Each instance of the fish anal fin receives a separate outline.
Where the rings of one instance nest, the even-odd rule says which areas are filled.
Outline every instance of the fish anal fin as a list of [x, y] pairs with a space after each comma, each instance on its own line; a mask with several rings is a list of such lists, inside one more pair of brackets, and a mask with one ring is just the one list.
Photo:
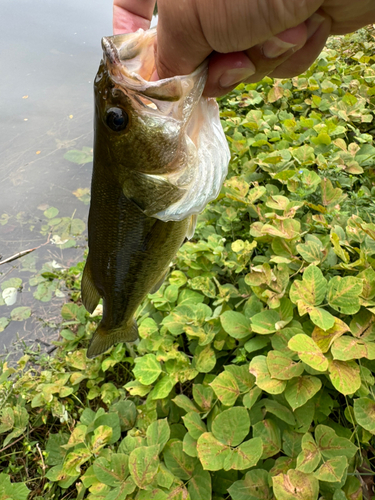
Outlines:
[[152, 294], [156, 293], [160, 288], [164, 282], [168, 272], [168, 270], [167, 270], [158, 281], [154, 284], [149, 293]]
[[105, 352], [116, 343], [125, 342], [132, 342], [138, 339], [138, 328], [135, 318], [124, 326], [121, 326], [111, 330], [107, 330], [102, 324], [102, 322], [99, 324], [97, 329], [94, 333], [87, 351], [86, 356], [89, 358], [93, 358]]
[[81, 284], [81, 289], [82, 301], [84, 306], [88, 312], [93, 313], [98, 304], [100, 299], [100, 295], [97, 289], [94, 284], [92, 277], [91, 269], [89, 259], [87, 259], [85, 267], [83, 273]]

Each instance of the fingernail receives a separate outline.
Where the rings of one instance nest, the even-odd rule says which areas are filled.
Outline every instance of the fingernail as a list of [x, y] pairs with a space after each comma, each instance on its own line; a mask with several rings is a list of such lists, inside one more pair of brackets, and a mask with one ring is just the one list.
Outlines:
[[251, 76], [255, 73], [255, 66], [249, 61], [250, 64], [245, 68], [235, 68], [227, 70], [222, 74], [219, 80], [219, 85], [223, 88], [230, 87], [245, 80]]
[[311, 37], [317, 30], [324, 21], [325, 17], [317, 13], [315, 13], [306, 21], [307, 31], [307, 39], [310, 39]]
[[266, 57], [271, 59], [279, 56], [283, 54], [292, 48], [297, 46], [296, 44], [292, 44], [284, 41], [277, 37], [272, 37], [264, 43], [263, 48], [262, 46], [263, 53]]

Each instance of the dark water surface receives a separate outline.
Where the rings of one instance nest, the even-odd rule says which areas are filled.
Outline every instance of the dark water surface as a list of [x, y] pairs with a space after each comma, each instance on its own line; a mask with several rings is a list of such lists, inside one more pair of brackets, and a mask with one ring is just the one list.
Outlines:
[[[61, 305], [69, 299], [66, 290], [60, 289], [56, 281], [42, 284], [41, 271], [66, 268], [81, 260], [86, 246], [86, 225], [88, 210], [88, 191], [91, 175], [90, 149], [92, 145], [92, 118], [93, 108], [92, 83], [101, 58], [101, 37], [112, 33], [112, 0], [1, 0], [0, 33], [1, 46], [0, 58], [0, 254], [3, 260], [17, 253], [50, 242], [26, 256], [7, 264], [0, 265], [0, 354], [14, 353], [22, 344], [46, 346], [57, 337]], [[63, 157], [71, 150], [81, 151], [84, 147], [86, 152], [73, 154], [70, 159], [87, 161], [79, 165]]]

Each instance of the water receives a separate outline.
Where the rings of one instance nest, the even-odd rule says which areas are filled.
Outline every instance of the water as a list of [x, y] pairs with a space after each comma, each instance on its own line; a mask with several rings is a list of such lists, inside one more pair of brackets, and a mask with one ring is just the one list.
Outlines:
[[[14, 353], [22, 344], [47, 346], [58, 337], [58, 325], [61, 320], [60, 311], [62, 303], [69, 300], [67, 291], [53, 285], [48, 292], [46, 284], [36, 295], [38, 275], [42, 269], [66, 268], [81, 260], [86, 243], [86, 224], [88, 211], [88, 195], [81, 201], [77, 196], [87, 191], [90, 185], [92, 163], [76, 164], [63, 157], [69, 151], [87, 148], [86, 158], [91, 158], [93, 104], [92, 83], [102, 55], [100, 43], [101, 37], [112, 33], [112, 0], [1, 0], [0, 35], [1, 42], [0, 61], [1, 74], [0, 83], [0, 255], [5, 259], [19, 252], [45, 244], [25, 257], [0, 266], [0, 354]], [[57, 245], [64, 233], [63, 225], [73, 216], [76, 235], [68, 235], [66, 245]], [[4, 303], [4, 289], [10, 294]], [[30, 317], [21, 319], [31, 313]]]

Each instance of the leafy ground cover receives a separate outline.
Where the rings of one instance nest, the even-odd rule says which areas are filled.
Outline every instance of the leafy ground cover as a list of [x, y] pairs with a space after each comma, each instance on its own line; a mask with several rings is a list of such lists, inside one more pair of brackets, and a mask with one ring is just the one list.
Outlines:
[[61, 340], [54, 358], [27, 352], [13, 368], [4, 363], [0, 380], [0, 498], [22, 499], [155, 500], [356, 500], [373, 498], [375, 411], [375, 234], [373, 116], [375, 100], [375, 44], [372, 30], [363, 30], [347, 38], [333, 38], [309, 72], [292, 80], [275, 81], [267, 77], [257, 85], [242, 85], [220, 101], [224, 128], [232, 151], [230, 173], [219, 198], [200, 216], [195, 239], [182, 247], [162, 288], [143, 303], [138, 312], [140, 343], [118, 346], [94, 360], [86, 360], [85, 349], [100, 316], [100, 306], [91, 317], [80, 303], [81, 262], [66, 272], [56, 270], [42, 278], [51, 283], [65, 281], [71, 300], [62, 307]]

